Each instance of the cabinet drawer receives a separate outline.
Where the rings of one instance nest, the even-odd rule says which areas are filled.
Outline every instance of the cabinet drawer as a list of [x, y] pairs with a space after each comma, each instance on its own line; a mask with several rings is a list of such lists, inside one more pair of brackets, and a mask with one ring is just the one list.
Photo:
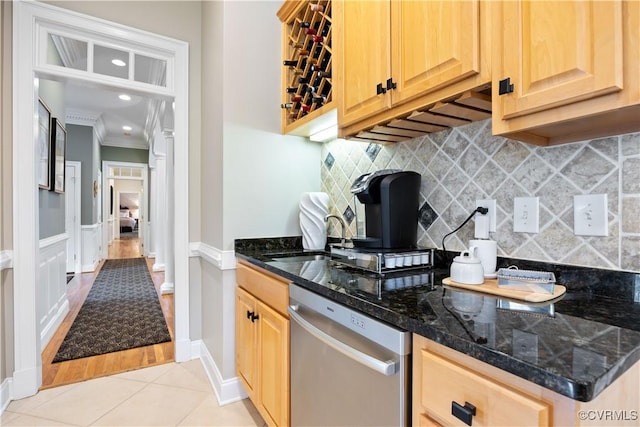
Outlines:
[[433, 417], [446, 425], [466, 425], [462, 421], [452, 415], [452, 402], [456, 402], [463, 407], [466, 401], [475, 406], [476, 412], [472, 422], [473, 426], [494, 426], [501, 425], [518, 426], [522, 425], [541, 426], [548, 426], [551, 410], [548, 404], [531, 398], [508, 388], [503, 385], [455, 363], [449, 361], [426, 350], [422, 350], [419, 356], [422, 364], [422, 375], [419, 379], [422, 392], [420, 400], [421, 408], [425, 410], [429, 416]]
[[289, 296], [288, 289], [289, 282], [256, 267], [250, 267], [242, 263], [238, 263], [236, 273], [236, 281], [239, 286], [247, 291], [263, 302], [288, 318], [287, 309]]

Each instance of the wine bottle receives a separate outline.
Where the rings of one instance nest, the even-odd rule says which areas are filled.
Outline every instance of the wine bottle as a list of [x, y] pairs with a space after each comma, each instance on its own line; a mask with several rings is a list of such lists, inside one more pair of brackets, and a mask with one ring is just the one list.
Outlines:
[[332, 72], [328, 71], [317, 70], [316, 72], [318, 77], [325, 78], [329, 78], [331, 77], [331, 73]]
[[318, 105], [324, 104], [325, 103], [327, 98], [325, 96], [321, 95], [316, 95], [312, 97], [312, 102]]
[[302, 101], [302, 96], [300, 95], [295, 95], [291, 97], [291, 101], [294, 102], [298, 102]]
[[315, 35], [317, 34], [317, 30], [314, 28], [307, 28], [306, 30], [306, 34], [309, 35]]
[[293, 103], [289, 102], [290, 103], [282, 103], [281, 106], [282, 109], [291, 109], [293, 107]]
[[298, 89], [298, 87], [287, 87], [286, 89], [286, 93], [296, 93]]
[[323, 12], [325, 7], [319, 4], [310, 4], [310, 10], [314, 12]]
[[301, 28], [310, 28], [311, 26], [312, 25], [308, 22], [301, 22], [300, 25]]
[[310, 80], [308, 77], [299, 77], [298, 80], [298, 84], [308, 84]]
[[310, 111], [311, 109], [311, 105], [303, 104], [301, 107], [302, 111], [305, 112], [305, 113]]
[[286, 66], [294, 67], [297, 66], [298, 61], [296, 60], [283, 60], [283, 65]]
[[320, 35], [316, 35], [312, 36], [313, 43], [323, 43], [326, 39], [324, 36]]
[[309, 50], [303, 49], [304, 50], [300, 50], [298, 53], [300, 57], [308, 56], [310, 52]]

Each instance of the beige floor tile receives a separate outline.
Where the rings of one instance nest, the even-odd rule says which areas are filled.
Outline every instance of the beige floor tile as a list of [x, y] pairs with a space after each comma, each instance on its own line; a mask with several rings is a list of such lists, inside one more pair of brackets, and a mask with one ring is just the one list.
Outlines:
[[36, 395], [21, 399], [12, 401], [6, 410], [24, 414], [28, 414], [36, 408], [61, 395], [76, 387], [79, 384], [73, 384], [69, 385], [63, 386], [45, 390], [39, 391]]
[[219, 406], [215, 397], [210, 396], [199, 406], [184, 419], [180, 422], [179, 426], [184, 427], [191, 426], [195, 427], [228, 426], [240, 427], [249, 426], [256, 426], [261, 427], [265, 424], [255, 408], [248, 400], [237, 402], [223, 406]]
[[171, 387], [159, 384], [149, 384], [129, 399], [99, 419], [92, 425], [99, 426], [175, 426], [204, 401], [209, 393], [177, 387]]
[[89, 425], [121, 403], [128, 399], [141, 389], [145, 387], [145, 383], [108, 377], [83, 382], [77, 386], [37, 407], [30, 411], [31, 415], [51, 419], [65, 423], [83, 426]]
[[22, 426], [27, 427], [64, 426], [74, 427], [72, 424], [67, 424], [48, 419], [35, 417], [28, 415], [4, 412], [0, 419], [0, 426], [7, 427], [18, 427]]
[[186, 388], [192, 390], [200, 391], [210, 393], [213, 391], [205, 372], [201, 362], [198, 360], [188, 362], [172, 364], [168, 370], [153, 381], [156, 384], [160, 384]]
[[126, 372], [119, 374], [113, 375], [114, 378], [129, 379], [129, 380], [140, 381], [148, 383], [152, 382], [172, 368], [173, 363], [167, 363], [159, 365], [142, 369], [138, 369]]

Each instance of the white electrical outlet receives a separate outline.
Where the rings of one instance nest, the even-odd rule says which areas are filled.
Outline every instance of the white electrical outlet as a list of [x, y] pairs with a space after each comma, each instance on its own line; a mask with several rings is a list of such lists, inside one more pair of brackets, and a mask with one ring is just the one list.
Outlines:
[[514, 216], [513, 220], [514, 232], [535, 233], [539, 232], [539, 197], [516, 197], [514, 200]]
[[608, 236], [608, 222], [607, 217], [608, 213], [607, 206], [607, 194], [595, 194], [591, 195], [574, 195], [574, 234], [586, 236]]
[[[489, 232], [496, 232], [496, 211], [497, 207], [495, 199], [485, 199], [481, 200], [476, 200], [476, 207], [484, 207], [489, 209], [487, 214], [489, 218], [488, 222], [489, 228]], [[479, 230], [478, 230], [476, 226], [476, 235]], [[478, 213], [477, 215], [482, 215]], [[478, 224], [478, 222], [475, 223]]]

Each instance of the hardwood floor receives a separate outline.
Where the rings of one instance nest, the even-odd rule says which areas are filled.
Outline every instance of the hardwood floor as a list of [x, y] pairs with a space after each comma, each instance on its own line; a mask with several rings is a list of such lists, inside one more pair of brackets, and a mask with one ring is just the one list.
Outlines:
[[[153, 272], [151, 267], [154, 261], [146, 259], [172, 339], [170, 342], [101, 355], [56, 363], [52, 361], [88, 294], [98, 273], [104, 262], [101, 262], [98, 268], [95, 272], [76, 275], [68, 285], [67, 291], [70, 307], [70, 311], [42, 353], [43, 377], [42, 389], [83, 381], [89, 379], [175, 361], [174, 348], [174, 301], [173, 294], [160, 295], [160, 287], [164, 280], [164, 272]], [[139, 239], [117, 239], [109, 248], [109, 258], [128, 258], [141, 256]]]

